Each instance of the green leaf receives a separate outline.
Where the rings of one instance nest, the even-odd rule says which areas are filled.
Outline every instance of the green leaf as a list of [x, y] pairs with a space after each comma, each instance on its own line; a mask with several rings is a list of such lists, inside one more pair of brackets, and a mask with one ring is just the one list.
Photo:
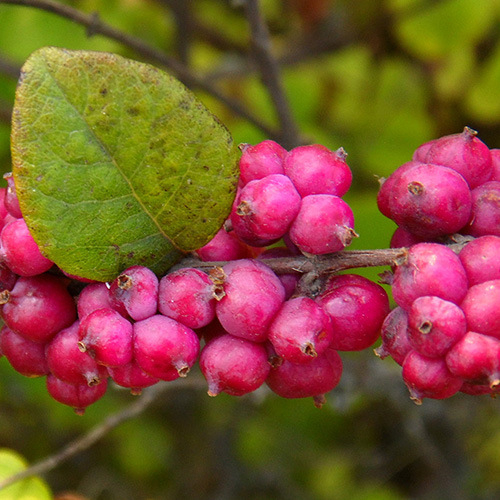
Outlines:
[[103, 281], [112, 279], [127, 266], [138, 264], [148, 266], [159, 274], [165, 272], [187, 252], [203, 246], [217, 231], [229, 213], [236, 187], [238, 151], [227, 129], [176, 79], [154, 67], [107, 53], [67, 50], [49, 47], [34, 52], [24, 65], [16, 94], [12, 134], [13, 171], [21, 209], [30, 230], [42, 253], [70, 274]]
[[[51, 500], [53, 497], [46, 483], [41, 479], [37, 477], [31, 477], [17, 482], [6, 488], [0, 491], [0, 500]], [[0, 481], [4, 480], [13, 475], [25, 469], [27, 465], [23, 457], [14, 451], [6, 448], [0, 448]]]

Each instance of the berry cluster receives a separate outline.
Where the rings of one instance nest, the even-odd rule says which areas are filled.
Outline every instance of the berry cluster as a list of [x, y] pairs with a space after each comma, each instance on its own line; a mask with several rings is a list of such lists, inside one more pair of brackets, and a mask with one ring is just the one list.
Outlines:
[[[249, 393], [266, 383], [271, 390], [285, 398], [313, 397], [316, 405], [322, 405], [325, 393], [336, 387], [342, 375], [342, 361], [337, 351], [362, 350], [372, 345], [379, 337], [382, 323], [389, 310], [388, 296], [381, 286], [357, 275], [325, 276], [309, 289], [300, 282], [300, 272], [277, 275], [264, 263], [269, 259], [302, 253], [318, 255], [342, 250], [354, 236], [352, 211], [342, 199], [353, 179], [342, 148], [335, 153], [320, 145], [298, 147], [288, 152], [271, 140], [253, 146], [242, 145], [240, 186], [229, 220], [209, 243], [193, 254], [200, 261], [224, 261], [205, 272], [192, 266], [177, 269], [160, 278], [143, 265], [127, 268], [111, 283], [91, 282], [74, 287], [77, 278], [68, 276], [42, 255], [23, 219], [17, 201], [12, 176], [7, 176], [9, 186], [0, 197], [4, 224], [1, 235], [0, 309], [5, 324], [0, 332], [0, 351], [17, 371], [29, 377], [45, 376], [50, 396], [80, 413], [105, 394], [109, 380], [136, 393], [160, 380], [169, 381], [186, 376], [198, 360], [212, 397], [222, 392], [238, 396]], [[288, 246], [265, 248], [283, 239]]]
[[[402, 368], [402, 376], [414, 401], [420, 404], [423, 398], [445, 399], [460, 391], [469, 394], [496, 394], [500, 389], [500, 269], [498, 258], [500, 247], [500, 150], [490, 149], [476, 137], [476, 133], [466, 127], [463, 132], [431, 141], [417, 148], [411, 161], [398, 168], [381, 186], [378, 197], [378, 205], [383, 214], [393, 219], [399, 226], [391, 240], [392, 247], [409, 247], [406, 258], [396, 266], [392, 279], [392, 293], [397, 306], [385, 319], [382, 329], [382, 345], [374, 351], [382, 358], [390, 355]], [[466, 242], [456, 252], [437, 241], [445, 241], [453, 232]]]

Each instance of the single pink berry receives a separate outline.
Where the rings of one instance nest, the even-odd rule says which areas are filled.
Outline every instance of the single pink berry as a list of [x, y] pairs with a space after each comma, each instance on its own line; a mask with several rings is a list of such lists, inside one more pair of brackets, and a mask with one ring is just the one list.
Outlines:
[[123, 387], [130, 388], [131, 393], [134, 395], [140, 395], [143, 389], [157, 383], [159, 379], [151, 376], [144, 372], [134, 360], [122, 366], [114, 367], [108, 367], [108, 372], [111, 379], [118, 385]]
[[374, 350], [376, 355], [383, 359], [388, 356], [392, 357], [397, 364], [402, 365], [406, 356], [413, 349], [408, 337], [408, 313], [402, 308], [397, 306], [385, 318], [381, 328], [381, 332], [382, 344]]
[[3, 290], [12, 290], [19, 276], [7, 267], [4, 263], [0, 262], [0, 292]]
[[[296, 288], [301, 276], [299, 273], [285, 273], [283, 274], [277, 274], [284, 288], [285, 292], [285, 301], [292, 297], [296, 290]], [[272, 247], [263, 251], [257, 258], [258, 260], [262, 260], [264, 261], [268, 259], [287, 257], [292, 257], [295, 255], [286, 247]]]
[[427, 240], [424, 238], [420, 237], [401, 227], [397, 227], [391, 238], [390, 243], [390, 248], [396, 248], [409, 247], [415, 244], [420, 243]]
[[78, 346], [81, 351], [85, 352], [93, 358], [98, 363], [105, 366], [122, 366], [128, 363], [132, 360], [133, 350], [132, 340], [133, 336], [133, 328], [131, 323], [118, 312], [113, 309], [105, 308], [96, 310], [91, 313], [81, 320], [78, 333], [79, 339]]
[[336, 387], [340, 381], [343, 368], [342, 361], [338, 353], [329, 347], [322, 355], [316, 357], [306, 364], [298, 364], [287, 361], [283, 361], [279, 366], [272, 368], [266, 381], [267, 384], [271, 390], [280, 396], [286, 398], [298, 398], [313, 397], [316, 405], [319, 407], [325, 402], [324, 395]]
[[250, 250], [248, 246], [240, 240], [238, 238], [233, 231], [227, 232], [223, 226], [210, 241], [205, 245], [194, 252], [202, 261], [230, 261], [250, 257]]
[[215, 396], [222, 392], [236, 396], [240, 396], [254, 391], [262, 385], [268, 376], [270, 369], [267, 352], [263, 344], [255, 343], [251, 341], [225, 334], [214, 339], [207, 343], [201, 352], [199, 362], [201, 370], [208, 383], [208, 392], [209, 396]]
[[490, 180], [493, 181], [500, 181], [500, 149], [490, 149], [490, 151], [492, 162], [493, 172], [492, 176]]
[[463, 232], [470, 235], [478, 237], [486, 235], [493, 235], [500, 236], [500, 181], [489, 181], [473, 189], [471, 193], [472, 199], [472, 210], [470, 220], [466, 227], [463, 228]]
[[159, 281], [155, 273], [145, 266], [135, 265], [125, 270], [111, 283], [109, 293], [112, 307], [124, 316], [129, 317], [136, 321], [142, 320], [154, 315], [157, 311]]
[[402, 366], [402, 377], [409, 390], [411, 399], [417, 404], [421, 404], [423, 398], [440, 399], [445, 399], [451, 397], [459, 391], [464, 381], [461, 377], [454, 375], [449, 371], [443, 358], [429, 358], [414, 350], [406, 356]]
[[286, 360], [297, 363], [306, 363], [324, 352], [330, 345], [334, 335], [330, 318], [322, 308], [313, 299], [306, 297], [296, 297], [285, 302], [269, 327], [268, 337], [278, 355]]
[[418, 161], [424, 163], [425, 163], [425, 159], [428, 152], [433, 145], [436, 140], [435, 138], [424, 143], [417, 147], [412, 156], [412, 160], [414, 161]]
[[467, 243], [460, 252], [459, 257], [468, 277], [469, 287], [486, 281], [500, 279], [500, 260], [498, 257], [500, 254], [500, 236], [490, 235], [486, 235], [478, 238]]
[[19, 202], [16, 191], [14, 179], [12, 172], [7, 172], [3, 177], [7, 183], [7, 189], [5, 195], [5, 202], [4, 200], [5, 207], [9, 214], [16, 218], [22, 218], [22, 213], [19, 206]]
[[199, 338], [193, 330], [171, 318], [158, 314], [137, 322], [133, 325], [134, 331], [134, 359], [142, 370], [152, 377], [168, 381], [187, 376], [198, 357], [200, 346]]
[[240, 182], [244, 185], [253, 180], [262, 178], [271, 174], [283, 174], [283, 159], [287, 152], [284, 148], [274, 141], [270, 140], [265, 140], [255, 145], [241, 144], [239, 147], [242, 152], [239, 163], [240, 173]]
[[106, 283], [101, 282], [97, 283], [91, 283], [84, 287], [78, 296], [77, 303], [78, 316], [80, 320], [82, 320], [91, 313], [97, 309], [112, 308], [109, 291], [109, 285]]
[[316, 144], [296, 147], [286, 154], [283, 165], [285, 174], [291, 179], [301, 197], [316, 194], [328, 194], [340, 197], [344, 196], [350, 188], [352, 181], [352, 173], [345, 160], [347, 155], [343, 148], [333, 151], [321, 145]]
[[290, 239], [303, 253], [319, 255], [337, 252], [343, 249], [350, 244], [353, 238], [357, 236], [354, 230], [354, 217], [351, 209], [347, 203], [337, 196], [325, 194], [320, 194], [303, 197], [299, 212], [289, 230]]
[[246, 259], [230, 262], [222, 268], [223, 276], [219, 285], [221, 298], [216, 305], [216, 315], [225, 330], [232, 335], [257, 342], [264, 342], [267, 338], [267, 329], [284, 302], [285, 292], [280, 280], [269, 267], [259, 261]]
[[15, 273], [21, 276], [32, 276], [44, 273], [52, 267], [53, 263], [41, 253], [39, 248], [30, 233], [24, 219], [20, 218], [12, 221], [4, 226], [0, 234], [1, 252], [3, 262]]
[[214, 284], [207, 274], [197, 269], [191, 268], [183, 268], [168, 274], [161, 278], [159, 285], [158, 306], [159, 312], [164, 315], [174, 319], [193, 329], [204, 327], [210, 323], [215, 317], [215, 303]]

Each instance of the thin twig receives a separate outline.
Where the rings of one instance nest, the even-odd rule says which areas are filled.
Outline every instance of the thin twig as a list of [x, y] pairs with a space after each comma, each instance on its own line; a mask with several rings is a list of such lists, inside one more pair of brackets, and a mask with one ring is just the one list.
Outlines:
[[14, 63], [3, 56], [0, 56], [0, 73], [17, 80], [20, 74], [20, 67]]
[[7, 478], [0, 482], [0, 490], [29, 477], [45, 473], [55, 468], [76, 454], [89, 448], [122, 423], [138, 416], [142, 413], [163, 393], [169, 390], [190, 387], [202, 387], [202, 381], [205, 388], [205, 383], [199, 377], [193, 376], [188, 378], [171, 382], [162, 382], [144, 390], [142, 394], [138, 396], [136, 401], [123, 410], [111, 415], [84, 434], [69, 443], [60, 450], [27, 468]]
[[276, 60], [272, 55], [269, 31], [259, 8], [259, 0], [246, 0], [244, 3], [244, 9], [250, 27], [252, 51], [257, 65], [259, 69], [262, 81], [268, 90], [272, 101], [274, 105], [281, 128], [282, 145], [287, 148], [291, 148], [300, 144], [299, 133], [283, 88], [279, 67]]
[[10, 4], [31, 7], [53, 13], [86, 27], [89, 36], [98, 34], [119, 42], [125, 46], [133, 49], [136, 53], [149, 60], [172, 71], [183, 83], [192, 88], [198, 88], [208, 93], [228, 107], [231, 111], [247, 120], [259, 128], [269, 137], [282, 141], [280, 132], [273, 129], [238, 102], [225, 95], [210, 83], [194, 74], [191, 70], [179, 61], [158, 50], [140, 39], [115, 28], [101, 20], [97, 13], [87, 14], [67, 5], [61, 4], [53, 0], [0, 0], [0, 4]]

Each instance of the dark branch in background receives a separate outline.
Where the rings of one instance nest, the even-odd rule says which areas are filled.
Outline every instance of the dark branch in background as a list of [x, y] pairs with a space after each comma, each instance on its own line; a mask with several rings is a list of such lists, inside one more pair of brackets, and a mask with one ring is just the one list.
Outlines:
[[12, 110], [11, 106], [6, 104], [7, 103], [0, 102], [0, 122], [9, 125], [11, 124], [11, 118]]
[[1, 73], [9, 77], [17, 80], [20, 74], [20, 70], [19, 66], [14, 63], [3, 56], [0, 55], [0, 73]]
[[298, 129], [293, 117], [288, 101], [285, 94], [280, 76], [280, 71], [276, 59], [272, 56], [270, 37], [267, 26], [259, 8], [259, 0], [246, 0], [244, 3], [244, 10], [250, 27], [252, 52], [263, 83], [268, 90], [276, 111], [281, 130], [281, 143], [286, 148], [291, 148], [300, 144]]
[[273, 138], [283, 143], [281, 132], [273, 129], [249, 111], [238, 102], [231, 99], [222, 93], [210, 83], [200, 78], [192, 72], [182, 63], [146, 43], [142, 39], [132, 36], [101, 21], [97, 13], [87, 14], [71, 7], [51, 0], [0, 0], [0, 4], [10, 4], [31, 7], [53, 13], [86, 27], [88, 36], [101, 35], [114, 40], [133, 50], [144, 58], [149, 60], [172, 71], [186, 86], [202, 90], [213, 96], [235, 113], [261, 129], [268, 137]]

